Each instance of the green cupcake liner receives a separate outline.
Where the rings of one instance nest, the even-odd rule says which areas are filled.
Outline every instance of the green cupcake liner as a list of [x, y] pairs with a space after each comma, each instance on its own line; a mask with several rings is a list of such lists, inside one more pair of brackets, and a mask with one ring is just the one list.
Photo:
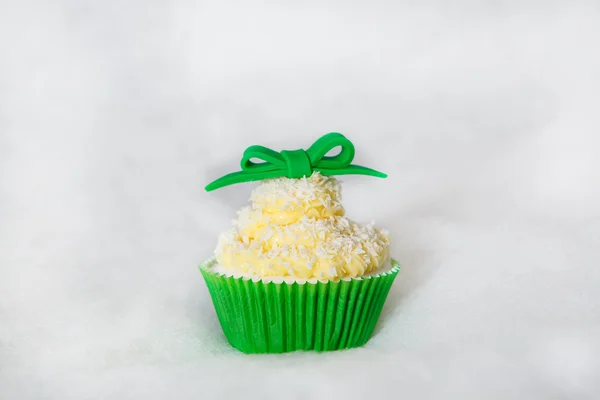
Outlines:
[[302, 350], [328, 351], [363, 346], [371, 337], [392, 284], [399, 271], [400, 266], [394, 259], [390, 270], [376, 275], [347, 280], [310, 283], [280, 283], [256, 281], [246, 278], [228, 277], [210, 270], [216, 261], [212, 258], [203, 263], [199, 268], [205, 280], [223, 331], [229, 343], [235, 348], [245, 353], [279, 353]]

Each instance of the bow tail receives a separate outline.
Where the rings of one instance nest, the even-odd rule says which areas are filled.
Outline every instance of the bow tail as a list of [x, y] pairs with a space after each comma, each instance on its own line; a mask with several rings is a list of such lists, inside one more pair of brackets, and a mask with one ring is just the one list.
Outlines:
[[239, 183], [262, 180], [267, 179], [277, 178], [282, 176], [281, 170], [273, 170], [271, 171], [265, 171], [254, 173], [243, 171], [236, 172], [228, 174], [208, 184], [205, 188], [207, 192], [227, 186]]
[[377, 177], [382, 178], [386, 178], [387, 174], [373, 169], [357, 165], [350, 165], [344, 168], [335, 169], [319, 168], [314, 168], [314, 170], [319, 171], [323, 175], [327, 176], [338, 175], [364, 175]]

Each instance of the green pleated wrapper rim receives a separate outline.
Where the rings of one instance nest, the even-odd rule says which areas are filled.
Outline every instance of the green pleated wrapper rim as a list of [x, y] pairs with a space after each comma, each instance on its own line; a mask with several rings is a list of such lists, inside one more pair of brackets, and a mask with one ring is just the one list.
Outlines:
[[392, 284], [400, 269], [399, 263], [391, 259], [392, 269], [379, 274], [346, 280], [309, 283], [278, 283], [227, 276], [209, 270], [217, 262], [210, 258], [199, 266], [211, 296], [220, 324], [229, 343], [235, 348], [245, 353], [280, 353], [301, 350], [328, 351], [363, 346], [371, 337]]

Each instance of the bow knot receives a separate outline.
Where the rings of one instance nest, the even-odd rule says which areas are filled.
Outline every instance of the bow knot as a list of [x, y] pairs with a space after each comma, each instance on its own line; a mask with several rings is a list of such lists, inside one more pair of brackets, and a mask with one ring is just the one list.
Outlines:
[[[228, 174], [208, 184], [205, 189], [209, 191], [237, 183], [282, 177], [295, 178], [309, 177], [314, 170], [325, 176], [351, 174], [369, 175], [384, 178], [388, 175], [372, 169], [351, 164], [354, 157], [355, 149], [352, 142], [339, 133], [332, 132], [321, 137], [306, 150], [285, 150], [278, 152], [263, 146], [250, 146], [244, 152], [241, 162], [241, 171]], [[325, 156], [336, 147], [341, 147], [340, 153], [334, 156]], [[263, 162], [253, 162], [252, 159], [257, 159]]]
[[292, 150], [294, 151], [285, 150], [281, 152], [282, 157], [285, 161], [287, 169], [287, 177], [292, 178], [301, 178], [305, 176], [307, 177], [311, 175], [313, 171], [310, 159], [306, 151], [302, 149], [297, 150]]

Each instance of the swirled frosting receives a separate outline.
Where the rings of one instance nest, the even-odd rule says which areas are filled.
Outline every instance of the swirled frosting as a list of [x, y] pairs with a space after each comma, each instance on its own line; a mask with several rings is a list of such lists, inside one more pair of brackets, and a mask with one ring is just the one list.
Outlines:
[[326, 177], [316, 172], [308, 178], [293, 179], [283, 178], [265, 180], [251, 193], [250, 204], [239, 211], [233, 228], [220, 235], [215, 255], [219, 264], [229, 270], [258, 277], [275, 276], [281, 277], [314, 278], [328, 280], [355, 277], [374, 271], [388, 261], [390, 237], [386, 231], [378, 229], [372, 224], [359, 224], [348, 219], [341, 204], [341, 187], [336, 177]]

